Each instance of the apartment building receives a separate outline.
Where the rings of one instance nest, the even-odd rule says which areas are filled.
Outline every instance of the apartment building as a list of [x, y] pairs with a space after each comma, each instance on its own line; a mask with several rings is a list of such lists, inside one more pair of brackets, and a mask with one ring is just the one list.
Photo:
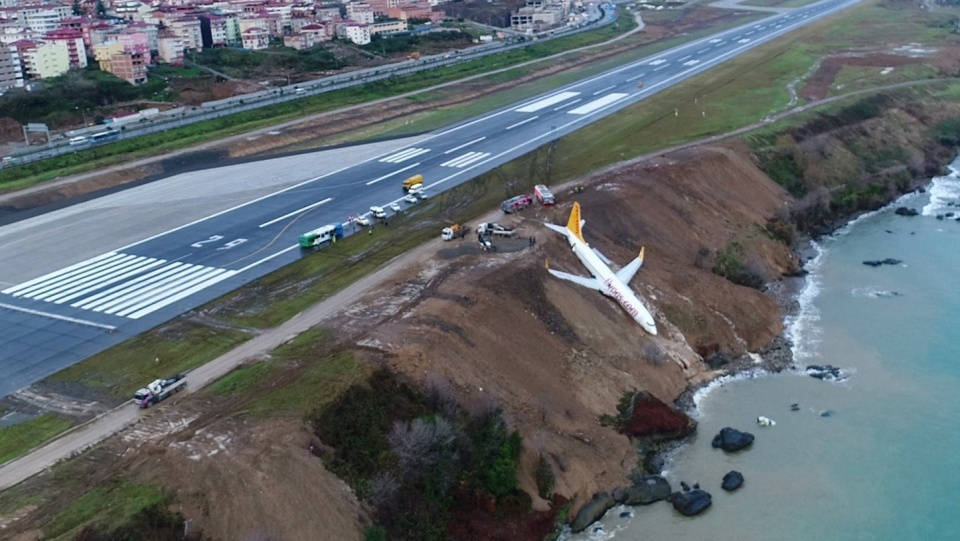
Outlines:
[[370, 31], [368, 25], [363, 25], [350, 21], [345, 21], [337, 24], [336, 28], [337, 36], [342, 39], [346, 39], [358, 45], [364, 45], [370, 43], [371, 39]]
[[175, 66], [179, 66], [183, 65], [184, 57], [184, 49], [183, 44], [179, 37], [173, 32], [168, 30], [164, 30], [158, 36], [158, 57], [161, 62]]
[[63, 44], [49, 43], [41, 43], [29, 40], [22, 40], [13, 44], [16, 48], [23, 67], [23, 73], [25, 77], [41, 79], [59, 76], [67, 72], [70, 66], [69, 55], [67, 49]]
[[369, 25], [374, 23], [374, 10], [370, 5], [363, 3], [352, 2], [347, 4], [346, 11], [347, 19], [359, 24]]
[[122, 52], [111, 57], [112, 73], [117, 77], [125, 80], [131, 84], [137, 86], [146, 83], [148, 78], [147, 76], [148, 72], [147, 68], [149, 60], [142, 54], [126, 52]]
[[202, 50], [203, 46], [201, 27], [201, 21], [197, 16], [182, 15], [165, 22], [166, 26], [178, 36], [181, 40], [185, 50]]
[[12, 45], [5, 45], [0, 48], [0, 93], [10, 88], [19, 87], [24, 87], [24, 79], [19, 52], [16, 46]]
[[285, 47], [289, 47], [297, 50], [301, 50], [311, 48], [316, 45], [316, 34], [311, 32], [296, 32], [283, 37], [283, 42]]
[[381, 34], [385, 35], [394, 33], [403, 32], [408, 30], [408, 22], [406, 21], [396, 20], [398, 21], [386, 21], [369, 25], [370, 32], [371, 36]]
[[206, 49], [224, 47], [228, 45], [227, 34], [227, 20], [219, 15], [210, 13], [204, 13], [199, 16], [201, 31], [202, 46]]
[[61, 28], [45, 33], [44, 41], [50, 43], [58, 44], [66, 48], [69, 60], [69, 64], [70, 68], [81, 69], [87, 67], [87, 54], [82, 32], [79, 30], [71, 28]]
[[253, 50], [260, 50], [268, 48], [269, 42], [269, 33], [265, 29], [258, 26], [251, 26], [241, 32], [242, 46], [244, 49]]

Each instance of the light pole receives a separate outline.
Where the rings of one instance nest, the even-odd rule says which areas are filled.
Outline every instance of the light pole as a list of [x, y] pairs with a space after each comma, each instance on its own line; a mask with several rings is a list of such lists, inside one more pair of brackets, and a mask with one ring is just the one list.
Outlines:
[[75, 106], [75, 110], [80, 112], [82, 116], [82, 126], [86, 128], [87, 124], [85, 116], [85, 108], [81, 110], [79, 106]]

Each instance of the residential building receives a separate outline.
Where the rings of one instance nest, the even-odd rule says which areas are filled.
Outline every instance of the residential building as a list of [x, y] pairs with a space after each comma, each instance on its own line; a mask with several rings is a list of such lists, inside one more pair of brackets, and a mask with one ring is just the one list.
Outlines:
[[336, 25], [337, 36], [342, 39], [346, 39], [358, 45], [364, 45], [370, 43], [371, 39], [370, 35], [369, 26], [358, 24], [351, 21], [346, 21]]
[[203, 46], [201, 28], [201, 22], [199, 18], [195, 16], [181, 16], [165, 22], [166, 26], [176, 34], [181, 40], [185, 50], [202, 50]]
[[347, 18], [359, 24], [364, 24], [368, 25], [374, 23], [374, 12], [372, 7], [364, 3], [352, 2], [347, 5], [346, 10]]
[[118, 41], [115, 40], [96, 45], [93, 48], [94, 59], [98, 62], [99, 67], [101, 71], [109, 72], [113, 72], [112, 63], [112, 58], [116, 55], [123, 53], [124, 49], [123, 44]]
[[562, 25], [565, 19], [566, 9], [563, 2], [555, 1], [527, 0], [527, 4], [511, 15], [511, 28], [516, 31], [524, 32], [529, 31], [540, 32]]
[[137, 86], [147, 82], [148, 74], [147, 66], [148, 60], [143, 54], [123, 52], [118, 54], [113, 55], [110, 60], [112, 72], [116, 77], [123, 79], [133, 85]]
[[335, 25], [332, 23], [314, 23], [314, 24], [306, 26], [301, 29], [300, 33], [305, 34], [311, 34], [313, 37], [314, 44], [329, 40], [332, 36], [332, 32]]
[[141, 32], [146, 34], [149, 50], [154, 51], [158, 50], [158, 28], [155, 24], [151, 24], [144, 22], [134, 22], [127, 25], [125, 32]]
[[210, 13], [204, 13], [199, 16], [201, 27], [201, 33], [202, 45], [204, 49], [219, 47], [223, 47], [227, 46], [227, 20], [219, 15]]
[[375, 15], [382, 16], [386, 16], [389, 9], [394, 8], [398, 8], [405, 3], [404, 0], [367, 0], [366, 2], [374, 11]]
[[149, 43], [146, 33], [127, 29], [116, 36], [117, 41], [123, 45], [123, 50], [126, 52], [142, 55], [146, 58], [149, 66], [150, 53], [151, 49]]
[[292, 15], [292, 5], [281, 1], [272, 1], [266, 3], [263, 7], [263, 12], [276, 20], [277, 30], [274, 35], [279, 36], [283, 34], [283, 29], [290, 27]]
[[59, 44], [67, 49], [69, 64], [71, 68], [81, 69], [87, 67], [87, 60], [86, 47], [83, 40], [83, 35], [81, 31], [73, 28], [60, 28], [47, 33], [44, 37], [45, 42]]
[[19, 52], [16, 46], [12, 45], [6, 45], [0, 48], [0, 92], [4, 91], [11, 88], [24, 86], [24, 79]]
[[269, 42], [269, 35], [266, 30], [258, 26], [252, 26], [241, 32], [242, 40], [242, 48], [250, 50], [259, 50], [268, 48]]
[[416, 2], [414, 3], [404, 4], [394, 8], [388, 8], [386, 14], [389, 18], [407, 21], [412, 19], [417, 20], [429, 19], [433, 22], [442, 22], [444, 17], [444, 11], [434, 11], [428, 2]]
[[394, 20], [396, 21], [386, 21], [369, 25], [370, 32], [371, 36], [381, 34], [389, 34], [407, 31], [408, 29], [408, 21]]
[[316, 46], [316, 34], [311, 32], [297, 32], [283, 37], [284, 46], [298, 50], [307, 49]]
[[113, 2], [112, 6], [107, 12], [111, 15], [129, 21], [137, 21], [142, 22], [151, 20], [154, 9], [149, 3], [140, 2], [135, 0], [121, 1]]
[[112, 40], [112, 35], [117, 29], [104, 21], [98, 21], [98, 22], [89, 27], [87, 31], [89, 36], [89, 49]]
[[14, 8], [8, 8], [16, 10], [16, 19], [21, 26], [32, 30], [40, 34], [44, 34], [47, 32], [58, 29], [60, 21], [71, 17], [72, 13], [70, 6], [66, 5], [40, 4], [41, 5], [21, 6]]
[[234, 15], [226, 15], [222, 15], [225, 24], [226, 40], [227, 46], [241, 46], [241, 34], [239, 26], [239, 18]]
[[319, 8], [315, 10], [315, 16], [317, 20], [326, 20], [341, 21], [341, 14], [339, 8], [335, 7], [329, 7], [327, 8]]
[[311, 25], [317, 22], [315, 18], [311, 15], [295, 15], [291, 18], [290, 30], [293, 34], [301, 31], [303, 27]]
[[44, 79], [59, 76], [67, 72], [70, 66], [70, 61], [67, 48], [61, 44], [51, 43], [41, 43], [27, 41], [26, 43], [20, 42], [15, 43], [22, 63], [24, 76], [36, 79]]
[[164, 30], [158, 36], [158, 56], [161, 62], [172, 65], [178, 66], [183, 64], [184, 58], [184, 49], [183, 44], [179, 37], [174, 33], [168, 30]]

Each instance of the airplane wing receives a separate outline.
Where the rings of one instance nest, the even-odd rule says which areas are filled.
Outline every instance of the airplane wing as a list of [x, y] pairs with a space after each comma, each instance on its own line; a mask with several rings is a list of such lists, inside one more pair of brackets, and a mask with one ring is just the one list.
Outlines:
[[591, 247], [592, 251], [606, 264], [608, 265], [608, 266], [613, 264], [612, 261], [603, 254], [597, 249], [593, 247]]
[[573, 282], [585, 287], [593, 289], [597, 291], [603, 292], [600, 282], [595, 278], [584, 277], [558, 271], [551, 269], [547, 269], [551, 274], [559, 278]]
[[643, 264], [644, 256], [644, 248], [642, 248], [639, 255], [627, 265], [617, 272], [617, 276], [623, 284], [629, 285], [630, 282]]

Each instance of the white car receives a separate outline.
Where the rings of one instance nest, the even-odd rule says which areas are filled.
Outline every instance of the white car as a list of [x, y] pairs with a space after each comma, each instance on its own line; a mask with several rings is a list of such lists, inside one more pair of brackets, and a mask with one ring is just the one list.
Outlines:
[[398, 213], [401, 211], [401, 207], [396, 203], [392, 203], [388, 206], [393, 212]]
[[418, 202], [418, 200], [416, 196], [412, 194], [407, 194], [403, 199], [406, 203], [414, 204]]
[[361, 215], [354, 218], [355, 223], [361, 226], [369, 226], [371, 222], [369, 218], [365, 216]]

